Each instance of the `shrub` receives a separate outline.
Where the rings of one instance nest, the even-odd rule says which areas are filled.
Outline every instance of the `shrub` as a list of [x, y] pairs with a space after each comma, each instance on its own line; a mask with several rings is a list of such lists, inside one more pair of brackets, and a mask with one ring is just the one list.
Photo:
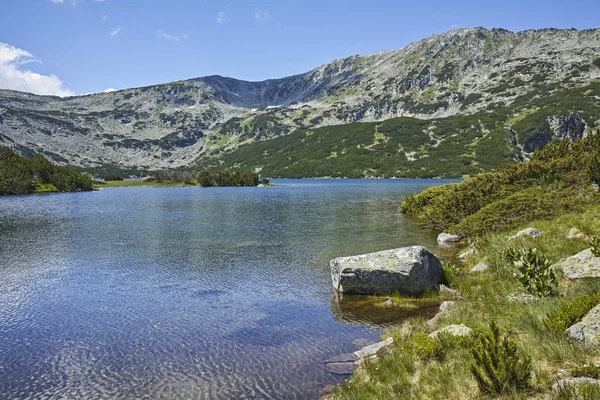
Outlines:
[[519, 259], [513, 262], [518, 270], [517, 277], [527, 291], [533, 296], [543, 297], [552, 295], [555, 291], [556, 277], [551, 267], [550, 261], [543, 255], [538, 253], [536, 248], [519, 251], [520, 255]]
[[600, 379], [600, 366], [590, 365], [586, 365], [582, 367], [578, 367], [571, 371], [571, 375], [574, 377], [586, 377], [594, 379]]
[[591, 236], [588, 240], [589, 245], [591, 246], [591, 250], [592, 254], [596, 257], [600, 257], [600, 238], [597, 236]]
[[476, 380], [481, 391], [487, 394], [502, 394], [508, 389], [512, 389], [521, 390], [529, 388], [531, 379], [531, 357], [520, 354], [516, 345], [505, 335], [501, 335], [499, 329], [493, 320], [490, 324], [490, 331], [479, 334], [474, 344], [472, 352], [475, 359], [475, 363], [471, 365], [471, 371]]
[[435, 338], [431, 338], [431, 337], [424, 333], [421, 332], [416, 334], [412, 337], [410, 342], [411, 348], [413, 352], [419, 359], [426, 360], [432, 359], [441, 360], [444, 358], [444, 353], [441, 342]]
[[548, 330], [558, 333], [563, 333], [568, 328], [579, 321], [594, 307], [600, 302], [600, 293], [595, 293], [586, 295], [564, 302], [560, 305], [559, 309], [553, 312], [549, 313], [543, 322]]

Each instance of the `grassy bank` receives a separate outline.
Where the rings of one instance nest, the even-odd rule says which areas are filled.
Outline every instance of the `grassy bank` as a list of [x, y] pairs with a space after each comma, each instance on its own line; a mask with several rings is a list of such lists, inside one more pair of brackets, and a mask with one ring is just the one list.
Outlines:
[[596, 133], [574, 143], [567, 140], [550, 145], [535, 153], [531, 161], [507, 166], [491, 172], [478, 175], [459, 184], [441, 186], [428, 189], [419, 194], [406, 197], [401, 208], [403, 212], [421, 217], [428, 223], [440, 229], [472, 236], [484, 234], [488, 232], [499, 232], [538, 218], [551, 218], [567, 212], [576, 210], [598, 201], [598, 195], [592, 190], [592, 182], [600, 182], [600, 134]]
[[[583, 346], [568, 338], [564, 330], [577, 322], [600, 301], [600, 280], [569, 280], [559, 271], [551, 273], [547, 266], [590, 247], [589, 238], [600, 234], [600, 200], [591, 183], [600, 181], [600, 135], [596, 134], [574, 143], [564, 141], [536, 153], [530, 162], [513, 165], [472, 178], [461, 183], [432, 188], [406, 198], [402, 206], [404, 212], [418, 216], [439, 229], [465, 234], [477, 251], [463, 262], [457, 260], [444, 266], [450, 285], [464, 296], [433, 325], [417, 318], [409, 319], [401, 326], [390, 329], [387, 334], [395, 337], [395, 347], [375, 361], [367, 360], [351, 380], [337, 388], [332, 399], [481, 399], [495, 397], [510, 399], [600, 399], [600, 386], [588, 384], [576, 390], [572, 388], [553, 390], [552, 386], [564, 376], [585, 377], [600, 377], [600, 368], [592, 367], [600, 362], [600, 349], [596, 346]], [[473, 333], [465, 338], [442, 335], [432, 339], [427, 335], [433, 331], [450, 324], [463, 324], [473, 329]], [[526, 227], [536, 227], [543, 236], [508, 240], [509, 236]], [[483, 260], [489, 267], [485, 272], [469, 273], [470, 269]], [[499, 328], [498, 336], [493, 336], [492, 322]], [[572, 232], [580, 233], [576, 238], [566, 238]], [[512, 248], [513, 259], [506, 252]], [[536, 252], [525, 253], [535, 248]]]
[[[484, 235], [477, 244], [478, 256], [469, 258], [464, 265], [459, 264], [449, 270], [452, 287], [459, 290], [464, 298], [433, 327], [418, 319], [409, 320], [401, 327], [391, 329], [388, 333], [397, 339], [393, 350], [374, 362], [366, 362], [360, 372], [336, 391], [334, 399], [478, 399], [491, 397], [479, 391], [478, 385], [470, 369], [474, 362], [472, 347], [473, 340], [424, 340], [424, 335], [440, 327], [452, 324], [464, 324], [478, 332], [488, 331], [489, 321], [495, 321], [503, 332], [508, 332], [522, 354], [532, 357], [531, 386], [524, 390], [507, 389], [500, 397], [514, 399], [538, 398], [543, 399], [600, 399], [600, 389], [592, 386], [577, 394], [566, 390], [560, 392], [552, 391], [552, 386], [561, 376], [561, 370], [571, 373], [586, 365], [592, 365], [600, 360], [600, 350], [596, 347], [582, 347], [569, 340], [562, 329], [552, 330], [543, 322], [562, 307], [586, 296], [594, 295], [592, 303], [600, 302], [600, 282], [588, 281], [571, 281], [559, 276], [556, 295], [528, 301], [515, 301], [510, 299], [525, 295], [524, 287], [514, 275], [516, 269], [501, 256], [502, 252], [507, 246], [507, 236], [514, 231]], [[553, 263], [589, 247], [586, 238], [566, 239], [569, 229], [576, 228], [587, 235], [600, 235], [600, 205], [588, 205], [582, 212], [567, 213], [553, 219], [536, 220], [529, 224], [543, 232], [542, 237], [517, 239], [509, 244], [518, 247], [535, 247]], [[468, 270], [481, 260], [486, 260], [490, 270], [478, 275], [467, 274]]]

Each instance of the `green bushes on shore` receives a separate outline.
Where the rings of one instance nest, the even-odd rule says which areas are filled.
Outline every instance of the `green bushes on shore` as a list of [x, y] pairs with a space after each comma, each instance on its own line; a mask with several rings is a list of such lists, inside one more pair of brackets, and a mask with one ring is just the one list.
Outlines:
[[594, 201], [598, 198], [592, 190], [592, 183], [597, 180], [598, 161], [600, 157], [600, 132], [572, 143], [566, 140], [556, 144], [551, 144], [534, 154], [531, 161], [506, 166], [494, 171], [478, 175], [461, 183], [431, 188], [419, 194], [405, 197], [400, 209], [404, 212], [422, 217], [430, 224], [440, 229], [470, 235], [478, 235], [488, 232], [499, 232], [538, 218], [551, 218], [568, 211], [576, 210], [579, 206]]
[[67, 192], [92, 190], [92, 179], [86, 174], [82, 174], [70, 167], [65, 167], [57, 166], [53, 164], [41, 155], [37, 155], [31, 158], [25, 158], [17, 154], [7, 147], [0, 146], [0, 195], [4, 195], [27, 194], [37, 192]]
[[166, 170], [164, 171], [156, 171], [151, 173], [152, 179], [156, 182], [162, 182], [181, 183], [187, 185], [199, 185], [205, 187], [245, 186], [256, 186], [261, 183], [266, 184], [270, 182], [266, 179], [260, 179], [258, 174], [254, 173], [234, 171], [224, 171], [218, 172], [202, 171], [200, 172], [190, 171]]

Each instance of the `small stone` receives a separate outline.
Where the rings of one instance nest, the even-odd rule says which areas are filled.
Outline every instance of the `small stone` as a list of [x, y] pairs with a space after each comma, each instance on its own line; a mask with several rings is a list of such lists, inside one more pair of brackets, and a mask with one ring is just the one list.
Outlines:
[[353, 362], [357, 360], [358, 359], [354, 353], [344, 353], [337, 356], [331, 358], [325, 361], [325, 364], [334, 363], [338, 363]]
[[444, 295], [457, 298], [462, 298], [462, 296], [459, 291], [450, 288], [445, 285], [441, 284], [439, 286], [439, 292]]
[[393, 343], [393, 339], [391, 336], [390, 338], [373, 344], [365, 347], [353, 353], [358, 359], [362, 359], [362, 358], [374, 356], [381, 350], [391, 346]]
[[568, 238], [566, 239], [577, 239], [584, 238], [585, 236], [585, 234], [576, 228], [571, 228], [568, 233], [566, 237]]
[[440, 306], [439, 308], [440, 312], [446, 312], [451, 309], [455, 307], [457, 303], [454, 301], [444, 301]]
[[477, 273], [486, 271], [490, 267], [483, 261], [479, 263], [468, 272], [470, 273]]
[[389, 299], [383, 303], [386, 307], [392, 307], [393, 305], [392, 299]]
[[472, 329], [463, 324], [455, 325], [450, 325], [439, 329], [433, 332], [429, 336], [435, 339], [441, 332], [447, 333], [453, 336], [466, 336], [470, 335], [473, 331]]
[[475, 256], [476, 254], [476, 249], [472, 248], [470, 248], [470, 249], [464, 252], [457, 257], [462, 261], [464, 261], [470, 256]]
[[356, 367], [355, 363], [353, 362], [345, 362], [341, 363], [330, 363], [326, 364], [326, 369], [331, 373], [338, 375], [352, 375]]
[[440, 233], [437, 238], [437, 241], [439, 245], [446, 245], [450, 243], [455, 243], [460, 241], [460, 237], [457, 235], [445, 233]]
[[600, 380], [595, 379], [587, 377], [571, 377], [569, 378], [565, 378], [560, 380], [553, 385], [552, 390], [557, 391], [561, 389], [567, 389], [572, 388], [577, 389], [577, 387], [587, 383], [588, 384], [600, 385]]
[[327, 386], [323, 387], [319, 393], [320, 397], [322, 397], [330, 395], [334, 393], [335, 389], [335, 385], [325, 385]]
[[527, 236], [534, 238], [542, 235], [542, 233], [538, 230], [534, 228], [530, 227], [520, 231], [514, 235], [509, 237], [510, 238], [507, 239], [512, 240], [520, 238]]

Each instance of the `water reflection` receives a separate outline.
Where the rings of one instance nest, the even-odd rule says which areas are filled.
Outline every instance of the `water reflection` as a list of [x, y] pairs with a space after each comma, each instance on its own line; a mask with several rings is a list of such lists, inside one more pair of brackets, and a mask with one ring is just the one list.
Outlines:
[[352, 343], [357, 338], [378, 339], [381, 327], [399, 316], [368, 320], [346, 299], [332, 305], [329, 261], [336, 257], [416, 244], [436, 248], [434, 234], [411, 223], [396, 210], [405, 192], [414, 192], [441, 181], [401, 181], [283, 181], [280, 186], [268, 188], [127, 188], [88, 193], [0, 198], [0, 358], [0, 398], [188, 398], [229, 399], [233, 398], [314, 399], [324, 385], [338, 382], [340, 378], [326, 371], [323, 360], [355, 349]]
[[339, 321], [350, 324], [372, 324], [380, 326], [388, 326], [397, 325], [407, 318], [420, 317], [427, 319], [432, 318], [439, 310], [440, 301], [436, 299], [397, 299], [392, 306], [385, 305], [384, 302], [389, 298], [385, 297], [356, 295], [345, 295], [334, 290], [331, 297], [331, 310]]

